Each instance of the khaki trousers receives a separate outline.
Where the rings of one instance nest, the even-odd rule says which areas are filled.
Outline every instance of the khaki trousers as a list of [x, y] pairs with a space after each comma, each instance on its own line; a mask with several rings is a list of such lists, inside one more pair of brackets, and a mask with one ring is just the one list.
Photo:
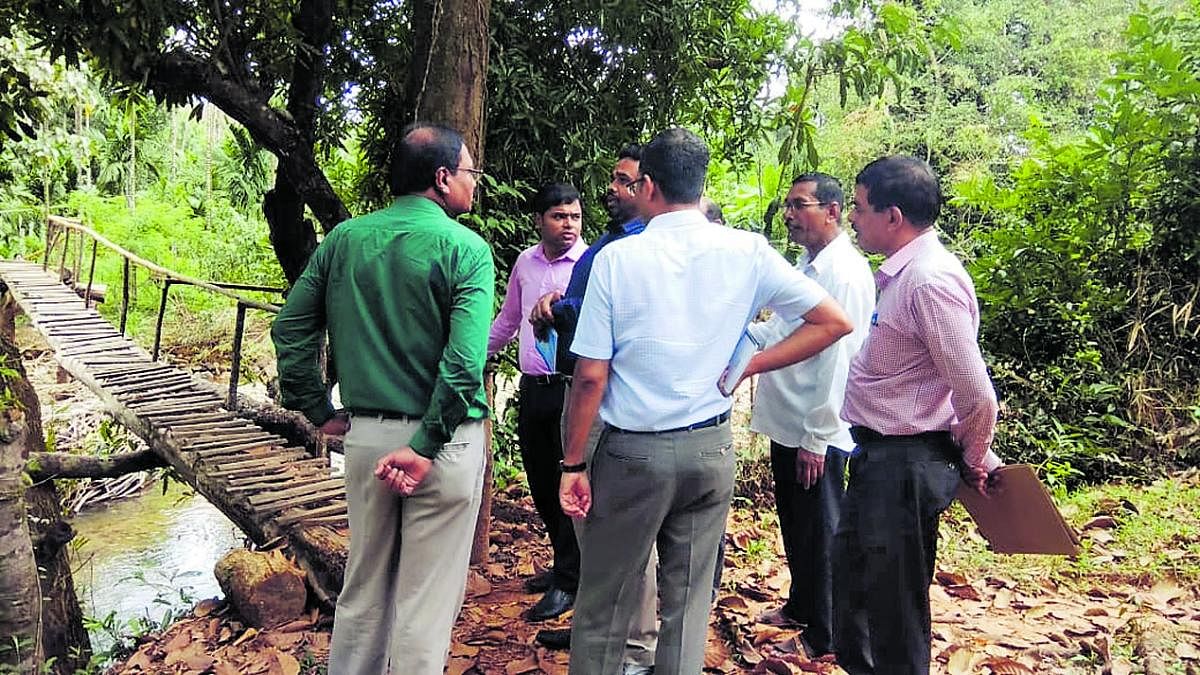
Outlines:
[[484, 467], [484, 422], [470, 420], [459, 427], [413, 495], [401, 498], [373, 476], [379, 458], [407, 444], [420, 422], [355, 416], [345, 440], [345, 473], [350, 532], [350, 546], [342, 590], [338, 598], [328, 668], [329, 675], [376, 675], [390, 672], [394, 675], [442, 675], [453, 628], [463, 601], [474, 529], [480, 502]]
[[[652, 547], [648, 561], [642, 572], [640, 580], [640, 593], [637, 607], [630, 622], [624, 656], [624, 663], [641, 666], [653, 666], [655, 662], [654, 657], [658, 640], [658, 590], [656, 573], [658, 564], [657, 547]], [[589, 464], [589, 475], [593, 457], [605, 425], [597, 415], [590, 430], [583, 460]], [[569, 411], [570, 384], [566, 389], [562, 421], [563, 447], [566, 447], [567, 416]], [[586, 520], [574, 520], [576, 537], [581, 541]]]
[[573, 620], [570, 675], [615, 675], [621, 672], [624, 648], [631, 620], [642, 604], [642, 577], [656, 543], [659, 557], [661, 620], [654, 666], [656, 675], [700, 674], [703, 663], [717, 554], [732, 496], [735, 460], [729, 423], [703, 429], [656, 434], [638, 434], [607, 430], [603, 433], [591, 463], [592, 506], [581, 535], [581, 576]]

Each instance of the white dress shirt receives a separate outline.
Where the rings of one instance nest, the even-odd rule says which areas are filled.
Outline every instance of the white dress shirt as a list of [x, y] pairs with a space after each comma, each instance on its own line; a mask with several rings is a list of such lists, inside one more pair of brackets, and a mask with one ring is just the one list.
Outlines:
[[697, 209], [664, 213], [651, 220], [642, 234], [609, 244], [595, 259], [571, 352], [581, 357], [610, 361], [610, 373], [599, 416], [610, 425], [633, 431], [660, 431], [694, 424], [730, 410], [731, 400], [721, 394], [716, 385], [749, 321], [766, 305], [788, 321], [797, 321], [828, 295], [819, 285], [788, 264], [761, 235], [710, 223]]
[[[824, 455], [827, 447], [833, 446], [847, 452], [854, 448], [847, 423], [840, 419], [849, 365], [866, 337], [875, 303], [875, 282], [866, 258], [856, 249], [843, 231], [811, 260], [807, 254], [795, 266], [826, 290], [843, 309], [854, 325], [853, 332], [811, 358], [786, 368], [760, 375], [750, 430], [764, 434], [780, 445], [802, 448], [815, 454]], [[752, 324], [748, 330], [763, 347], [778, 343], [804, 322], [788, 321], [776, 313], [768, 321]]]

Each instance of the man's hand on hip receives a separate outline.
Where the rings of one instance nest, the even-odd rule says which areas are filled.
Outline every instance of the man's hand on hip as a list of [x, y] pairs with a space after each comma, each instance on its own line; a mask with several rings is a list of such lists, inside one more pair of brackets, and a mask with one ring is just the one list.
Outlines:
[[322, 433], [328, 436], [344, 436], [351, 427], [349, 415], [344, 411], [338, 411], [318, 428]]
[[587, 472], [562, 473], [559, 494], [561, 507], [564, 513], [572, 518], [585, 518], [590, 509], [592, 496]]
[[795, 465], [796, 473], [796, 479], [805, 490], [809, 489], [816, 485], [824, 474], [824, 455], [819, 455], [808, 451], [802, 448], [797, 448]]
[[408, 446], [382, 457], [376, 466], [375, 476], [386, 484], [394, 491], [405, 496], [411, 495], [421, 483], [433, 465], [433, 460], [427, 458], [416, 453]]
[[533, 307], [529, 319], [534, 326], [547, 326], [553, 323], [553, 315], [551, 306], [562, 297], [562, 293], [557, 291], [552, 291], [540, 297]]

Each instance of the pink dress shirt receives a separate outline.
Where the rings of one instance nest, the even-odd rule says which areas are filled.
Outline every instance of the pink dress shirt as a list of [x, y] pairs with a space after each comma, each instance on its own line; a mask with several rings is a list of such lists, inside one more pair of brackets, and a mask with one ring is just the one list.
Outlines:
[[941, 245], [932, 227], [886, 259], [875, 276], [880, 293], [865, 343], [850, 364], [842, 417], [852, 425], [863, 426], [885, 435], [909, 435], [929, 431], [948, 431], [964, 451], [964, 462], [990, 471], [1001, 463], [991, 450], [998, 405], [977, 341], [979, 314], [973, 283], [958, 259]]
[[543, 375], [554, 373], [553, 369], [548, 367], [536, 350], [533, 328], [528, 319], [534, 305], [539, 298], [552, 291], [563, 292], [568, 284], [574, 265], [588, 247], [581, 237], [567, 252], [553, 260], [547, 260], [541, 242], [524, 250], [518, 257], [511, 272], [502, 306], [490, 329], [486, 354], [490, 358], [519, 334], [519, 366], [522, 374]]

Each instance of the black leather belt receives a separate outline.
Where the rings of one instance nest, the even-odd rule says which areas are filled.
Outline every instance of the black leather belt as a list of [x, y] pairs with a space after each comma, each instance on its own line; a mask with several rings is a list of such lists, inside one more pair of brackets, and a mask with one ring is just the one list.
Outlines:
[[522, 384], [536, 385], [541, 386], [548, 386], [561, 383], [568, 380], [567, 376], [560, 373], [539, 375], [525, 374], [521, 374], [521, 380]]
[[915, 434], [897, 435], [886, 435], [869, 428], [861, 426], [850, 426], [850, 433], [856, 443], [868, 443], [892, 441], [900, 441], [908, 439], [914, 439], [932, 442], [941, 442], [952, 443], [952, 438], [949, 431], [926, 431]]
[[639, 431], [622, 429], [608, 424], [609, 430], [616, 433], [637, 434], [664, 434], [685, 431], [693, 431], [718, 426], [728, 421], [730, 417], [730, 411], [726, 411], [720, 414], [693, 424], [665, 430], [647, 431]]
[[357, 417], [386, 419], [389, 420], [412, 421], [418, 421], [422, 418], [403, 413], [387, 410], [363, 408], [347, 409], [352, 418]]

